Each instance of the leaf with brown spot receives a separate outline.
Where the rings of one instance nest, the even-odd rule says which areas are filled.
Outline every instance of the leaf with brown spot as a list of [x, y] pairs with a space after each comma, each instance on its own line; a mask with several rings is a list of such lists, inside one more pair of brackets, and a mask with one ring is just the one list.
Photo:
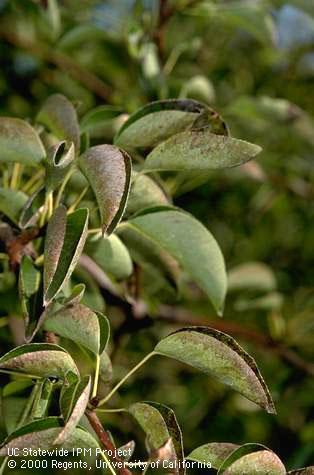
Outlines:
[[158, 354], [173, 358], [196, 368], [214, 377], [223, 383], [230, 386], [244, 396], [257, 404], [270, 413], [275, 413], [275, 408], [270, 394], [253, 358], [247, 354], [239, 344], [231, 337], [217, 330], [207, 327], [191, 327], [181, 329], [169, 335], [158, 343], [154, 351]]
[[26, 122], [18, 118], [6, 117], [0, 117], [0, 147], [1, 151], [0, 156], [0, 162], [18, 162], [26, 165], [37, 166], [46, 154], [44, 147], [37, 133], [33, 127]]
[[99, 208], [101, 217], [103, 232], [109, 234], [113, 231], [121, 219], [125, 209], [130, 187], [131, 173], [132, 164], [131, 159], [127, 153], [112, 145], [97, 145], [87, 150], [79, 159], [80, 167], [90, 184], [95, 194]]

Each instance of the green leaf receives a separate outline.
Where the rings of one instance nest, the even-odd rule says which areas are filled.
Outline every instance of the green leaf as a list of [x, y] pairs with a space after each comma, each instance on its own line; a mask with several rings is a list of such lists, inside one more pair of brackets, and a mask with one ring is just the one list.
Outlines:
[[64, 96], [60, 94], [53, 94], [45, 101], [37, 116], [37, 121], [46, 126], [55, 136], [61, 140], [65, 139], [66, 140], [74, 143], [76, 154], [79, 150], [80, 140], [80, 133], [76, 110], [70, 101]]
[[150, 147], [154, 146], [171, 136], [186, 129], [193, 124], [196, 119], [205, 108], [204, 105], [192, 100], [166, 100], [162, 101], [157, 101], [146, 105], [131, 115], [127, 121], [122, 125], [115, 138], [115, 143], [123, 148]]
[[167, 197], [165, 193], [159, 185], [152, 179], [148, 176], [133, 172], [133, 179], [130, 190], [126, 211], [128, 215], [135, 213], [143, 209], [159, 205], [167, 205], [169, 202]]
[[55, 212], [51, 219], [51, 224], [49, 223], [46, 236], [45, 245], [44, 283], [45, 299], [46, 306], [58, 293], [71, 275], [76, 265], [83, 250], [88, 230], [88, 222], [89, 212], [87, 208], [78, 209], [67, 216], [65, 229], [64, 230], [65, 208], [58, 208]]
[[18, 118], [4, 117], [0, 117], [0, 162], [19, 162], [26, 165], [36, 166], [46, 155], [43, 145], [36, 131], [26, 122]]
[[228, 289], [233, 290], [250, 289], [264, 291], [270, 291], [276, 289], [276, 279], [272, 270], [269, 266], [259, 262], [248, 262], [235, 267], [231, 269], [228, 273]]
[[95, 194], [99, 208], [102, 222], [103, 232], [110, 234], [114, 229], [121, 219], [125, 209], [130, 187], [131, 169], [131, 159], [127, 153], [111, 145], [98, 145], [89, 149], [80, 157], [79, 162], [80, 166]]
[[45, 417], [53, 390], [54, 384], [50, 379], [46, 379], [36, 384], [40, 384], [39, 390], [36, 396], [31, 413], [31, 418], [41, 418]]
[[261, 444], [245, 444], [233, 451], [224, 461], [220, 467], [217, 475], [262, 475], [266, 474], [271, 475], [286, 475], [286, 471], [284, 466], [276, 454], [263, 445]]
[[176, 134], [160, 144], [149, 154], [145, 161], [144, 169], [152, 171], [182, 171], [195, 170], [204, 171], [214, 169], [219, 169], [232, 167], [240, 165], [255, 157], [261, 151], [261, 147], [257, 145], [227, 136], [213, 134], [208, 127], [195, 130], [191, 130]]
[[162, 249], [171, 255], [200, 287], [207, 295], [210, 299], [218, 313], [222, 313], [226, 291], [227, 281], [223, 256], [216, 241], [209, 231], [198, 221], [190, 215], [172, 208], [165, 208], [148, 209], [147, 210], [131, 219], [120, 228], [127, 228], [134, 229], [144, 237], [152, 241]]
[[208, 327], [192, 327], [179, 330], [171, 334], [157, 344], [154, 351], [158, 354], [173, 358], [192, 366], [214, 377], [223, 383], [230, 386], [244, 396], [257, 404], [270, 413], [275, 413], [275, 408], [270, 394], [253, 358], [247, 354], [233, 338], [217, 330], [212, 329]]
[[14, 224], [18, 224], [20, 214], [26, 203], [28, 199], [27, 195], [21, 191], [19, 191], [7, 188], [0, 188], [0, 213], [2, 213], [10, 219]]
[[81, 131], [82, 133], [87, 132], [91, 132], [107, 123], [109, 121], [119, 116], [122, 112], [120, 108], [114, 106], [106, 105], [102, 105], [104, 106], [99, 106], [93, 109], [86, 114], [84, 116], [81, 120], [80, 125]]
[[128, 249], [123, 243], [117, 235], [113, 234], [109, 236], [95, 240], [95, 239], [90, 240], [86, 247], [86, 250], [88, 254], [104, 272], [118, 280], [122, 280], [127, 278], [133, 273], [133, 264]]
[[[3, 443], [0, 450], [0, 456], [6, 456], [12, 448], [16, 448], [20, 449], [20, 455], [22, 455], [22, 450], [25, 446], [29, 449], [41, 449], [43, 450], [52, 448], [54, 441], [62, 429], [62, 419], [57, 417], [50, 417], [32, 422], [10, 434]], [[83, 429], [76, 427], [72, 433], [62, 446], [66, 449], [70, 451], [76, 448], [95, 448], [99, 447], [98, 443], [90, 433]]]
[[226, 458], [228, 456], [236, 449], [240, 446], [230, 443], [209, 443], [199, 447], [191, 452], [185, 459], [191, 460], [198, 461], [202, 463], [211, 463], [212, 468], [218, 469]]
[[[184, 460], [182, 434], [175, 415], [171, 409], [164, 405], [152, 402], [140, 402], [132, 405], [129, 409], [129, 411], [145, 432], [147, 439], [147, 443], [151, 452], [157, 451], [171, 439], [171, 458], [173, 457], [178, 463]], [[182, 475], [186, 474], [184, 467], [180, 467], [175, 473]]]
[[100, 354], [105, 348], [108, 342], [110, 330], [109, 323], [106, 317], [100, 313], [92, 311], [90, 308], [80, 304], [76, 304], [72, 305], [69, 305], [62, 308], [47, 318], [44, 323], [44, 327], [46, 330], [54, 332], [61, 336], [69, 339], [86, 348], [95, 354]]
[[90, 376], [89, 376], [82, 379], [76, 386], [73, 391], [72, 396], [71, 407], [69, 407], [68, 415], [65, 420], [67, 420], [63, 429], [58, 435], [54, 441], [54, 445], [62, 445], [69, 437], [79, 422], [84, 413], [88, 403], [90, 394], [91, 386], [91, 380]]
[[28, 401], [26, 397], [4, 397], [1, 401], [3, 421], [5, 426], [5, 428], [8, 434], [11, 434], [18, 426]]
[[48, 152], [46, 163], [46, 169], [45, 186], [48, 191], [52, 191], [56, 189], [62, 182], [67, 174], [75, 158], [75, 152], [74, 143], [72, 142], [67, 146], [66, 142], [63, 141], [52, 147]]
[[0, 358], [0, 368], [16, 371], [18, 373], [23, 373], [40, 377], [47, 377], [60, 378], [64, 379], [67, 372], [71, 371], [78, 374], [78, 370], [71, 356], [61, 347], [57, 345], [45, 343], [34, 343], [22, 345], [10, 351]]

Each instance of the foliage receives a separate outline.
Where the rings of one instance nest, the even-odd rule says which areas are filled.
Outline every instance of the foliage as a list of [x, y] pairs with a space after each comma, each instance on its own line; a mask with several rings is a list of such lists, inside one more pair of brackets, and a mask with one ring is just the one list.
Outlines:
[[[102, 454], [109, 474], [143, 473], [114, 451], [135, 435], [137, 443], [129, 442], [131, 460], [138, 458], [147, 461], [144, 473], [152, 473], [157, 460], [173, 464], [159, 473], [204, 473], [197, 463], [207, 463], [218, 474], [258, 474], [313, 473], [313, 467], [296, 470], [298, 466], [311, 464], [313, 433], [310, 417], [313, 368], [313, 324], [310, 264], [313, 260], [311, 219], [313, 134], [312, 107], [309, 91], [313, 72], [310, 45], [314, 35], [313, 8], [305, 2], [219, 2], [211, 1], [85, 2], [78, 11], [73, 1], [24, 2], [7, 1], [2, 7], [1, 28], [4, 69], [1, 78], [4, 90], [0, 131], [2, 181], [0, 191], [1, 278], [0, 282], [1, 340], [4, 350], [0, 360], [2, 386], [2, 471], [11, 447], [47, 449], [52, 447], [106, 449]], [[301, 24], [305, 34], [295, 37], [287, 34], [287, 22]], [[286, 431], [292, 455], [276, 441]], [[142, 386], [128, 381], [142, 367]], [[205, 373], [201, 378], [191, 367]], [[229, 333], [244, 341], [240, 345]], [[257, 412], [258, 406], [271, 415]], [[186, 427], [182, 434], [178, 420]], [[208, 429], [209, 416], [214, 420]]]

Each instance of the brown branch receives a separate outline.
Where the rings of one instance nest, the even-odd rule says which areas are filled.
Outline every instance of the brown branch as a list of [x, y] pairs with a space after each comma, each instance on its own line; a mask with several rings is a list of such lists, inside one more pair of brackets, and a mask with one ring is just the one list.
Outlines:
[[5, 28], [1, 23], [0, 28], [2, 38], [13, 46], [26, 50], [44, 61], [52, 63], [59, 69], [66, 72], [68, 74], [74, 79], [83, 84], [88, 89], [101, 98], [106, 101], [110, 100], [112, 89], [93, 73], [88, 71], [63, 52], [55, 50], [44, 44], [37, 41], [36, 43], [31, 42], [26, 38], [24, 38]]
[[108, 434], [103, 427], [97, 415], [94, 411], [87, 409], [86, 411], [86, 415], [91, 425], [98, 437], [105, 450], [110, 451], [112, 455], [107, 457], [116, 464], [115, 469], [119, 475], [132, 475], [132, 472], [125, 466], [125, 462], [116, 455], [116, 448], [112, 442]]

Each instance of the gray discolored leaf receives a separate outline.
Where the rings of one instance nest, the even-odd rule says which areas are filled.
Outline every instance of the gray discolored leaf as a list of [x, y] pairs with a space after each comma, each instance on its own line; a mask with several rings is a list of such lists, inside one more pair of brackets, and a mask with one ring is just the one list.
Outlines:
[[37, 121], [44, 125], [58, 138], [62, 140], [64, 139], [74, 143], [76, 152], [79, 152], [80, 138], [80, 133], [76, 110], [70, 101], [66, 97], [61, 94], [53, 94], [45, 101], [37, 116]]
[[109, 323], [106, 317], [100, 313], [92, 311], [89, 307], [81, 304], [75, 304], [62, 307], [62, 308], [47, 318], [44, 323], [44, 327], [46, 330], [54, 332], [61, 336], [72, 340], [86, 348], [95, 354], [100, 354], [106, 346], [109, 338], [110, 329], [109, 328]]
[[[71, 275], [76, 265], [83, 250], [86, 238], [87, 237], [89, 212], [87, 208], [78, 209], [67, 216], [65, 230], [64, 229], [65, 210], [59, 208], [52, 217], [52, 224], [47, 230], [45, 245], [45, 255], [48, 259], [48, 263], [45, 263], [45, 291], [44, 300], [46, 306], [56, 296]], [[56, 242], [56, 238], [61, 239], [64, 236], [61, 249], [60, 241]], [[53, 250], [53, 246], [57, 247]]]
[[22, 345], [10, 351], [0, 358], [0, 368], [12, 370], [18, 373], [24, 373], [40, 377], [52, 377], [64, 379], [68, 371], [78, 374], [78, 370], [71, 356], [61, 347], [57, 345], [45, 343], [34, 343]]
[[178, 330], [159, 342], [155, 348], [156, 353], [173, 358], [192, 366], [214, 377], [223, 383], [230, 386], [244, 396], [259, 405], [270, 413], [275, 413], [275, 408], [270, 394], [253, 358], [247, 354], [233, 338], [217, 330], [206, 327], [191, 327]]
[[52, 147], [48, 152], [46, 163], [46, 169], [45, 186], [48, 191], [52, 191], [60, 185], [67, 174], [69, 170], [75, 159], [75, 149], [73, 141], [67, 146], [66, 142], [63, 141]]
[[95, 194], [99, 208], [101, 217], [103, 232], [110, 234], [119, 222], [124, 212], [129, 192], [131, 175], [131, 159], [127, 153], [111, 145], [98, 145], [89, 149], [80, 157], [79, 162], [80, 166]]
[[36, 131], [26, 122], [18, 118], [4, 117], [0, 117], [0, 162], [19, 162], [26, 165], [37, 166], [40, 161], [45, 157], [46, 153], [42, 143]]
[[212, 468], [218, 469], [226, 458], [228, 456], [236, 449], [240, 446], [235, 444], [229, 443], [208, 443], [197, 448], [190, 453], [185, 459], [198, 461], [202, 463], [211, 463]]
[[202, 170], [219, 169], [232, 167], [240, 165], [255, 157], [261, 151], [261, 147], [257, 145], [227, 136], [219, 135], [212, 133], [208, 127], [195, 130], [191, 130], [179, 133], [171, 137], [154, 148], [145, 161], [144, 170], [157, 171], [175, 171]]

